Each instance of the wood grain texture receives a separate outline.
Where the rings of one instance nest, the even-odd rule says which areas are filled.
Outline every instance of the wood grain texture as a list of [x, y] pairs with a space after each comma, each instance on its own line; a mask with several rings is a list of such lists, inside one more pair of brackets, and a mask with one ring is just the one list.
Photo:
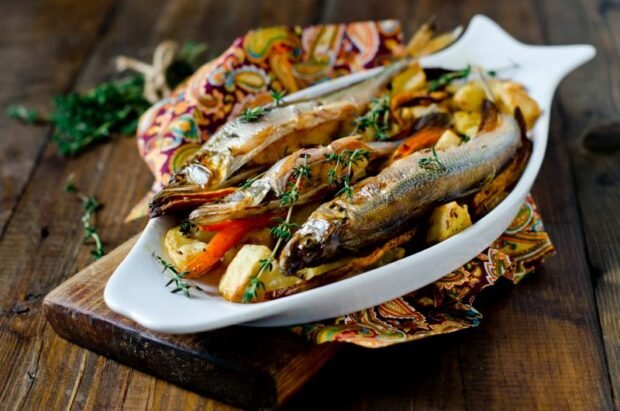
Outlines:
[[[44, 301], [45, 315], [58, 334], [84, 347], [156, 376], [163, 378], [189, 389], [242, 407], [263, 408], [273, 408], [280, 405], [291, 396], [321, 368], [339, 350], [336, 345], [311, 346], [285, 329], [254, 329], [242, 327], [233, 327], [212, 332], [177, 336], [154, 333], [138, 326], [132, 321], [109, 310], [103, 300], [103, 290], [109, 277], [137, 241], [136, 236], [117, 248], [113, 252], [81, 271], [47, 295]], [[78, 369], [84, 369], [83, 359]]]
[[[400, 18], [411, 35], [412, 22], [420, 22], [435, 14], [442, 29], [465, 23], [474, 13], [486, 13], [521, 40], [536, 43], [586, 42], [597, 46], [599, 57], [570, 76], [560, 88], [552, 118], [551, 144], [535, 192], [559, 254], [515, 290], [507, 286], [486, 294], [480, 304], [485, 317], [480, 328], [452, 335], [377, 351], [350, 348], [340, 355], [288, 404], [289, 409], [524, 409], [608, 409], [620, 407], [620, 356], [618, 224], [618, 133], [620, 30], [615, 23], [620, 13], [617, 2], [589, 0], [524, 0], [492, 2], [480, 0], [410, 1], [336, 0], [280, 2], [274, 1], [171, 1], [121, 0], [117, 2], [19, 1], [0, 0], [3, 26], [8, 20], [8, 35], [0, 39], [0, 56], [5, 65], [0, 68], [0, 106], [17, 101], [40, 105], [53, 94], [73, 86], [84, 88], [111, 73], [110, 58], [120, 53], [148, 58], [155, 43], [165, 38], [207, 40], [216, 55], [238, 35], [257, 25], [350, 21], [357, 19]], [[10, 408], [43, 409], [229, 409], [226, 405], [185, 390], [65, 342], [42, 319], [41, 296], [90, 262], [87, 247], [80, 246], [80, 205], [60, 191], [68, 174], [75, 172], [78, 184], [86, 192], [95, 194], [107, 205], [97, 219], [108, 251], [141, 230], [143, 223], [123, 224], [122, 218], [151, 182], [130, 138], [99, 146], [74, 160], [62, 160], [46, 145], [48, 130], [23, 128], [0, 118], [5, 135], [0, 141], [1, 178], [0, 211], [0, 255], [0, 364], [0, 403]]]

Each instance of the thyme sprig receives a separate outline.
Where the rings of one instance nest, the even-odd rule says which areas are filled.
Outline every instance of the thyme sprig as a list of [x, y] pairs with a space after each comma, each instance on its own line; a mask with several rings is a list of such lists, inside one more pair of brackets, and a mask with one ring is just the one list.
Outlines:
[[[139, 117], [152, 105], [143, 97], [144, 77], [139, 73], [131, 73], [97, 85], [93, 89], [83, 92], [75, 92], [59, 95], [55, 97], [49, 114], [43, 114], [39, 111], [19, 105], [10, 106], [6, 112], [9, 117], [31, 125], [51, 123], [54, 127], [52, 138], [62, 156], [75, 156], [97, 143], [105, 141], [116, 135], [131, 135], [135, 134]], [[166, 70], [166, 81], [169, 87], [173, 88], [190, 75], [200, 66], [199, 59], [206, 49], [206, 44], [187, 42], [183, 46], [171, 65]]]
[[422, 158], [418, 160], [418, 164], [424, 168], [430, 169], [433, 168], [440, 168], [438, 169], [443, 170], [447, 167], [440, 161], [436, 151], [434, 144], [431, 149], [431, 156]]
[[293, 170], [292, 175], [295, 181], [289, 182], [290, 190], [281, 194], [280, 200], [282, 207], [288, 207], [287, 213], [285, 219], [278, 219], [278, 225], [271, 230], [272, 234], [277, 240], [275, 245], [270, 255], [266, 258], [259, 261], [259, 270], [256, 276], [252, 277], [242, 297], [242, 303], [249, 303], [257, 300], [259, 291], [266, 288], [260, 277], [265, 271], [272, 271], [274, 266], [275, 257], [283, 243], [289, 240], [292, 235], [292, 229], [298, 225], [291, 223], [293, 209], [299, 197], [301, 184], [303, 179], [312, 179], [311, 169], [308, 165], [308, 156], [304, 156], [304, 163]]
[[17, 120], [30, 125], [43, 124], [50, 120], [42, 117], [41, 113], [35, 109], [26, 107], [22, 105], [12, 105], [7, 108], [6, 113], [7, 116], [12, 119]]
[[261, 119], [268, 111], [267, 107], [261, 106], [256, 107], [252, 107], [248, 108], [242, 113], [240, 117], [240, 121], [245, 122], [243, 123], [255, 122]]
[[270, 94], [273, 100], [276, 107], [279, 107], [283, 101], [284, 95], [285, 97], [286, 91], [284, 90], [271, 90]]
[[[369, 151], [363, 149], [357, 148], [353, 150], [345, 150], [341, 153], [331, 153], [326, 155], [327, 160], [335, 164], [334, 167], [328, 170], [328, 183], [331, 185], [342, 185], [342, 186], [336, 195], [344, 194], [351, 200], [353, 196], [353, 190], [351, 184], [353, 173], [352, 167], [363, 159], [369, 159], [370, 155]], [[339, 167], [345, 170], [344, 175], [339, 176], [338, 171]]]
[[368, 129], [373, 129], [375, 133], [375, 140], [385, 140], [389, 138], [388, 134], [390, 117], [389, 96], [386, 95], [382, 97], [373, 99], [371, 102], [368, 112], [362, 116], [355, 119], [354, 123], [356, 127], [356, 131], [364, 131]]
[[91, 240], [94, 242], [94, 247], [90, 252], [91, 256], [96, 260], [100, 258], [105, 254], [100, 236], [92, 222], [94, 214], [103, 206], [94, 196], [87, 196], [80, 192], [74, 183], [69, 179], [64, 188], [64, 192], [75, 194], [82, 202], [84, 209], [84, 213], [81, 219], [84, 231], [83, 244]]
[[442, 75], [436, 79], [428, 82], [428, 89], [430, 92], [439, 90], [439, 89], [443, 88], [449, 84], [454, 80], [463, 78], [467, 78], [471, 73], [472, 69], [471, 65], [469, 65], [464, 69], [447, 73]]
[[189, 292], [192, 287], [187, 281], [185, 281], [184, 277], [189, 274], [189, 271], [180, 272], [174, 265], [168, 262], [161, 257], [153, 253], [152, 255], [163, 267], [163, 272], [168, 271], [171, 276], [170, 280], [166, 283], [165, 287], [169, 287], [173, 283], [174, 287], [171, 291], [171, 293], [175, 294], [180, 292], [187, 297], [191, 297]]

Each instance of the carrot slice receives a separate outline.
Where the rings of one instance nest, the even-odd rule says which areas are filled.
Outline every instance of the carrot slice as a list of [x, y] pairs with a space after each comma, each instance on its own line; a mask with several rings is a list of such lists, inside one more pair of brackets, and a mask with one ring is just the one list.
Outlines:
[[204, 230], [217, 232], [208, 244], [205, 251], [189, 261], [184, 270], [190, 272], [185, 276], [188, 278], [196, 278], [206, 275], [223, 258], [227, 251], [240, 242], [247, 233], [255, 229], [267, 227], [272, 224], [274, 216], [270, 214], [258, 216], [251, 218], [228, 220], [213, 224], [200, 227]]
[[415, 133], [403, 142], [392, 155], [392, 161], [398, 160], [411, 154], [416, 151], [429, 147], [436, 143], [446, 129], [442, 127], [430, 127], [421, 130]]
[[217, 232], [208, 244], [207, 249], [202, 253], [189, 261], [184, 270], [190, 272], [185, 276], [188, 278], [195, 278], [200, 277], [208, 273], [224, 256], [228, 250], [229, 250], [241, 240], [249, 230], [241, 226], [233, 226]]

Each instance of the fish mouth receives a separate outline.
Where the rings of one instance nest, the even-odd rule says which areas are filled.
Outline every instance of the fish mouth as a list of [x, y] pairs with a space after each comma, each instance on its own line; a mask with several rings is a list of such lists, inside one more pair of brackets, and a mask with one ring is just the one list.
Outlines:
[[317, 219], [306, 225], [296, 232], [285, 246], [281, 254], [279, 261], [280, 268], [282, 273], [287, 276], [294, 275], [301, 269], [319, 264], [327, 260], [336, 255], [338, 249], [339, 241], [335, 225], [325, 220]]

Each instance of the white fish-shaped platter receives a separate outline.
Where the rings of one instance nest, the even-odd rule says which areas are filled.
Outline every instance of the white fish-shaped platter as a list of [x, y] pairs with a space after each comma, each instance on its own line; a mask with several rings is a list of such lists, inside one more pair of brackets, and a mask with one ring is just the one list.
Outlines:
[[[218, 295], [216, 283], [198, 283], [204, 292], [192, 291], [191, 298], [171, 293], [165, 285], [169, 279], [162, 271], [161, 266], [153, 257], [153, 253], [163, 256], [162, 237], [175, 221], [165, 216], [152, 219], [131, 251], [109, 279], [104, 292], [105, 302], [112, 310], [128, 317], [145, 327], [155, 331], [169, 333], [193, 333], [241, 324], [251, 326], [286, 326], [331, 318], [380, 304], [430, 284], [473, 258], [499, 236], [508, 227], [523, 203], [535, 180], [543, 160], [547, 144], [552, 98], [562, 78], [595, 55], [595, 49], [591, 45], [535, 46], [519, 43], [488, 17], [477, 15], [472, 19], [463, 35], [447, 49], [422, 59], [422, 66], [460, 69], [468, 64], [489, 68], [513, 67], [504, 75], [524, 85], [543, 111], [531, 133], [533, 151], [524, 173], [511, 193], [496, 208], [464, 231], [444, 241], [395, 262], [341, 281], [278, 299], [254, 304], [231, 303]], [[384, 68], [375, 68], [314, 86], [290, 96], [289, 99], [311, 98], [331, 90], [366, 79]]]

